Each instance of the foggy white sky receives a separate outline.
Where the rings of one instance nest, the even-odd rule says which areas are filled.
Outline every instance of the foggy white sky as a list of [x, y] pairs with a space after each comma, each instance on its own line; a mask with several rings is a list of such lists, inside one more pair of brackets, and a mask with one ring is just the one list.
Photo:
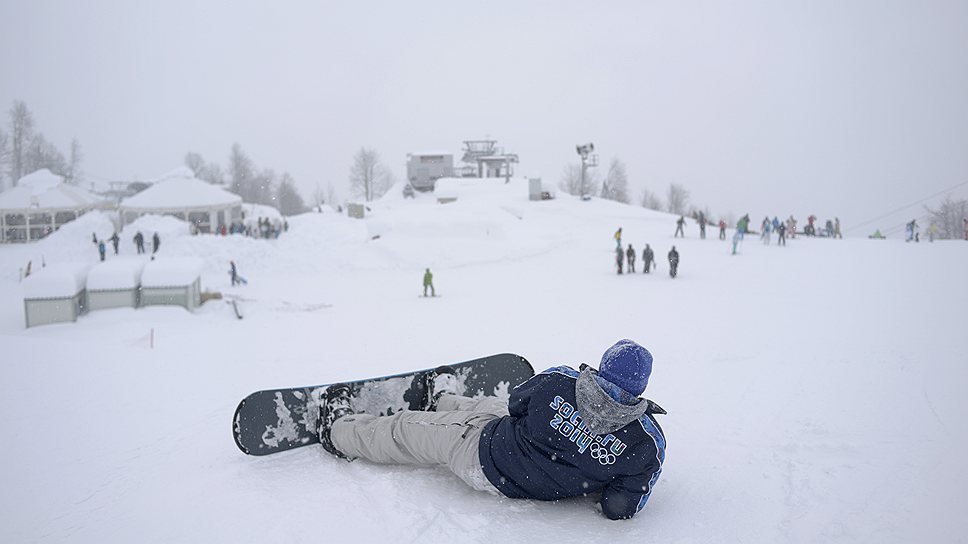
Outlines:
[[[880, 1], [814, 0], [781, 3], [774, 0], [632, 2], [344, 2], [321, 6], [314, 2], [69, 2], [0, 0], [0, 106], [5, 114], [15, 98], [27, 101], [40, 132], [66, 151], [73, 136], [83, 144], [87, 177], [105, 179], [157, 176], [181, 164], [187, 150], [224, 164], [232, 143], [238, 141], [259, 166], [292, 173], [307, 200], [316, 184], [333, 183], [345, 195], [352, 154], [361, 146], [376, 148], [399, 180], [403, 178], [407, 151], [448, 149], [459, 155], [461, 140], [490, 136], [521, 157], [518, 173], [557, 181], [566, 163], [576, 161], [575, 144], [593, 141], [605, 165], [615, 155], [626, 161], [637, 202], [640, 186], [664, 194], [670, 181], [686, 185], [696, 204], [735, 214], [840, 217], [846, 227], [968, 179], [968, 2], [957, 0]], [[887, 227], [921, 211], [917, 208], [869, 227]]]

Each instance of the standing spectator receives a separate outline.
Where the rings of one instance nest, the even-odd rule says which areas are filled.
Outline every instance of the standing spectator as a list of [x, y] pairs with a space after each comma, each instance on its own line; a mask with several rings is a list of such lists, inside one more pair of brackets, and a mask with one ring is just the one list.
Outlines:
[[771, 224], [768, 218], [764, 218], [764, 219], [761, 225], [762, 232], [761, 237], [765, 245], [769, 245], [770, 241], [771, 233]]
[[680, 216], [680, 217], [677, 221], [677, 227], [673, 238], [680, 236], [681, 235], [684, 239], [684, 227], [685, 221], [684, 216]]
[[136, 245], [136, 249], [138, 254], [142, 254], [145, 252], [144, 245], [144, 237], [141, 231], [138, 231], [133, 238], [133, 240]]
[[152, 254], [158, 253], [157, 252], [160, 246], [160, 240], [159, 233], [155, 232], [152, 239], [153, 249]]
[[616, 249], [616, 258], [617, 274], [621, 275], [623, 272], [623, 263], [625, 258], [622, 250], [620, 247]]
[[786, 246], [786, 239], [785, 235], [786, 231], [786, 225], [781, 222], [777, 225], [778, 241], [778, 246], [781, 245]]
[[796, 238], [796, 226], [797, 222], [795, 218], [791, 214], [787, 221], [787, 229], [790, 235], [790, 238]]
[[615, 232], [614, 237], [616, 241], [618, 250], [621, 250], [622, 244], [621, 240], [622, 232], [622, 227], [618, 227], [620, 228]]
[[643, 259], [644, 273], [649, 273], [654, 264], [654, 255], [653, 251], [647, 243], [643, 252]]
[[725, 240], [726, 238], [726, 223], [722, 218], [719, 223], [719, 239], [721, 240]]
[[679, 254], [673, 245], [668, 255], [670, 267], [670, 277], [675, 278], [677, 274], [677, 269], [679, 262]]
[[427, 267], [423, 279], [423, 296], [426, 298], [428, 286], [431, 291], [431, 296], [436, 297], [435, 290], [433, 284], [433, 275]]
[[112, 242], [112, 244], [115, 256], [116, 255], [118, 255], [119, 243], [120, 239], [117, 233], [118, 232], [114, 232], [111, 238], [108, 239]]
[[842, 239], [841, 227], [839, 218], [835, 217], [834, 227], [834, 231], [833, 236], [836, 238]]
[[100, 261], [105, 261], [106, 252], [106, 248], [105, 244], [103, 240], [99, 241], [97, 246], [100, 257]]
[[628, 268], [628, 273], [634, 273], [635, 271], [636, 252], [634, 251], [633, 246], [629, 243], [626, 253]]
[[698, 215], [698, 221], [700, 229], [700, 239], [705, 239], [706, 233], [706, 220], [704, 212], [700, 211]]
[[828, 219], [825, 223], [825, 228], [826, 236], [828, 237], [832, 237], [834, 236], [834, 232], [833, 223], [832, 221]]

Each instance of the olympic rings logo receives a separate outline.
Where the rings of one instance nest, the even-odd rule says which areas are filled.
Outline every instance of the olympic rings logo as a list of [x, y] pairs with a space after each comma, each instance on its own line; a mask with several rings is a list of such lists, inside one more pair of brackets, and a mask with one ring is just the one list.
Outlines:
[[602, 465], [611, 465], [615, 463], [617, 459], [615, 455], [609, 452], [607, 448], [597, 443], [593, 443], [590, 448], [590, 454], [592, 458], [597, 460]]

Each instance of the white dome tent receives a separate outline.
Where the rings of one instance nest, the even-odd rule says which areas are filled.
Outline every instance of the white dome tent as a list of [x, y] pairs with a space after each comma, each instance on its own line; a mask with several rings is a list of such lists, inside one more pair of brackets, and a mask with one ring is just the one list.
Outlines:
[[201, 232], [207, 233], [240, 220], [242, 200], [239, 196], [194, 177], [193, 173], [188, 168], [179, 168], [156, 180], [151, 187], [122, 201], [119, 207], [124, 224], [130, 223], [139, 217], [146, 214], [169, 215], [190, 222]]
[[26, 242], [38, 240], [57, 230], [63, 225], [91, 210], [98, 208], [104, 203], [102, 199], [89, 192], [64, 182], [64, 178], [52, 173], [46, 169], [41, 169], [21, 178], [16, 187], [0, 194], [0, 242]]

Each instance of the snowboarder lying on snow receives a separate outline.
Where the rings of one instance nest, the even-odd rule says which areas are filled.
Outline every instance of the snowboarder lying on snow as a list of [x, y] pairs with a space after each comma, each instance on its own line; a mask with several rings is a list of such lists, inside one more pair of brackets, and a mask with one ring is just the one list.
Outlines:
[[427, 411], [402, 411], [387, 417], [352, 413], [348, 387], [338, 384], [328, 388], [320, 405], [319, 440], [325, 450], [344, 459], [362, 458], [376, 463], [447, 467], [472, 488], [512, 498], [555, 500], [600, 492], [601, 512], [610, 519], [629, 519], [644, 507], [660, 474], [665, 455], [665, 438], [653, 415], [666, 413], [654, 402], [637, 397], [647, 388], [653, 357], [645, 348], [630, 340], [621, 340], [604, 353], [598, 372], [584, 365], [580, 372], [566, 366], [552, 367], [513, 389], [508, 402], [493, 397], [471, 398], [457, 395], [457, 378], [450, 367], [439, 367], [428, 381]]

